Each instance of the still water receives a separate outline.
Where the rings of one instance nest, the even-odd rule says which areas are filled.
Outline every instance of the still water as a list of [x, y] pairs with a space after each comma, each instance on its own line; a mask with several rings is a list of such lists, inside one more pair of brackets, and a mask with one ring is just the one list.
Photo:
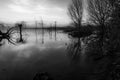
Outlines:
[[[36, 30], [24, 30], [23, 33], [23, 37], [25, 41], [24, 43], [17, 43], [14, 45], [10, 43], [6, 40], [2, 40], [2, 43], [0, 47], [0, 80], [33, 80], [34, 77], [37, 73], [46, 72], [51, 76], [53, 80], [107, 80], [111, 80], [112, 78], [108, 76], [109, 71], [107, 70], [108, 66], [111, 62], [108, 57], [100, 59], [98, 58], [102, 55], [98, 54], [94, 54], [100, 50], [92, 51], [96, 49], [96, 47], [94, 46], [94, 48], [91, 48], [93, 46], [89, 45], [89, 46], [85, 44], [87, 43], [91, 43], [86, 41], [89, 38], [74, 38], [70, 36], [62, 31], [58, 31]], [[108, 73], [107, 78], [105, 78], [106, 76]], [[95, 44], [94, 44], [93, 45], [97, 45]]]

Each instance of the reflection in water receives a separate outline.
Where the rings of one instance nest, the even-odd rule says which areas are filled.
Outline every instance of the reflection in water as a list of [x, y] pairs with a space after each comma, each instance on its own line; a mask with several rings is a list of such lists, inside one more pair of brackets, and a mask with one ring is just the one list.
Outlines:
[[[40, 42], [42, 43], [40, 44], [44, 44], [46, 40], [47, 42], [51, 40], [52, 40], [56, 41], [57, 39], [56, 35], [57, 37], [57, 30], [51, 30], [39, 29], [41, 30], [37, 29], [39, 30], [35, 29], [35, 34], [30, 34], [32, 33], [30, 32], [34, 30], [29, 30], [28, 28], [28, 30], [24, 29], [22, 30], [21, 24], [19, 28], [19, 25], [17, 29], [17, 26], [13, 31], [12, 33], [12, 30], [9, 38], [5, 37], [7, 38], [0, 37], [1, 46], [3, 41], [4, 43], [4, 39], [8, 40], [8, 42], [9, 42], [16, 45], [17, 44], [21, 43], [24, 44], [27, 42], [28, 42], [32, 39], [36, 40], [36, 44]], [[32, 36], [35, 35], [35, 37]], [[47, 37], [48, 36], [50, 37]]]
[[[1, 44], [2, 40], [6, 40], [5, 39], [9, 41], [10, 43], [15, 44], [15, 38], [13, 36], [16, 34], [18, 34], [17, 29], [17, 27], [14, 27], [10, 28], [5, 32], [0, 31], [0, 42]], [[15, 37], [17, 37], [16, 35]]]
[[[26, 38], [27, 43], [21, 44], [15, 45], [7, 44], [5, 40], [0, 41], [3, 43], [0, 48], [0, 80], [31, 80], [35, 77], [36, 73], [47, 72], [51, 74], [53, 79], [56, 80], [119, 80], [120, 78], [120, 52], [112, 51], [112, 55], [109, 54], [112, 46], [109, 46], [113, 43], [109, 44], [106, 43], [103, 47], [107, 49], [103, 50], [102, 52], [99, 43], [99, 39], [94, 35], [88, 36], [90, 37], [78, 38], [73, 38], [68, 36], [68, 34], [61, 32], [63, 31], [51, 30], [39, 30], [35, 29], [35, 31], [33, 30], [23, 30], [23, 34], [24, 32], [28, 35], [22, 35], [22, 38]], [[15, 34], [11, 36], [13, 39], [16, 34]], [[67, 46], [67, 50], [66, 51], [66, 46]], [[66, 44], [67, 44], [69, 45], [65, 45]], [[70, 63], [72, 62], [73, 64]]]
[[[36, 30], [35, 28], [36, 41], [36, 43], [39, 43], [41, 41], [42, 44], [44, 44], [46, 40], [44, 39], [49, 38], [49, 40], [55, 40], [56, 42], [57, 38], [56, 35], [57, 37], [57, 31], [56, 30], [52, 31], [54, 30], [44, 30], [46, 29]], [[48, 34], [49, 34], [49, 35], [48, 36]], [[49, 37], [46, 37], [47, 36]]]
[[[68, 42], [67, 36], [65, 34], [61, 33], [58, 32], [59, 38], [56, 43], [55, 37], [56, 36], [52, 35], [53, 40], [49, 38], [49, 33], [46, 31], [45, 30], [43, 35], [41, 30], [37, 30], [37, 36], [36, 35], [35, 37], [36, 33], [35, 34], [34, 30], [24, 30], [28, 35], [27, 43], [15, 45], [16, 46], [9, 44], [5, 44], [5, 46], [2, 46], [4, 47], [0, 49], [0, 56], [1, 65], [3, 65], [4, 68], [8, 70], [8, 71], [4, 73], [8, 75], [8, 79], [15, 80], [32, 80], [32, 79], [37, 72], [39, 73], [42, 72], [49, 72], [53, 74], [55, 73], [55, 70], [54, 69], [59, 70], [59, 66], [61, 66], [61, 63], [64, 64], [66, 63], [64, 56], [64, 45], [67, 41]], [[0, 80], [5, 80], [5, 77], [7, 76], [3, 75], [0, 71]], [[44, 36], [44, 44], [41, 44], [42, 41], [41, 40]], [[37, 37], [38, 40], [37, 44], [36, 42], [36, 37]], [[53, 69], [51, 68], [51, 66], [55, 68]], [[10, 68], [11, 70], [11, 71], [9, 70]], [[3, 64], [5, 63], [6, 65]], [[12, 73], [11, 75], [9, 74]], [[54, 33], [53, 31], [52, 33]], [[61, 68], [60, 70], [62, 70]], [[6, 64], [7, 63], [9, 64]], [[13, 64], [15, 65], [12, 65]], [[1, 67], [0, 68], [1, 70]], [[27, 76], [24, 76], [25, 75]], [[1, 77], [2, 76], [4, 77]]]
[[[81, 69], [85, 71], [82, 72], [83, 75], [85, 72], [86, 77], [88, 77], [87, 79], [85, 78], [83, 79], [88, 80], [119, 80], [120, 78], [120, 52], [118, 52], [114, 51], [114, 53], [112, 50], [112, 55], [110, 54], [111, 52], [111, 50], [107, 48], [112, 45], [105, 43], [104, 44], [106, 45], [103, 45], [104, 49], [104, 50], [101, 51], [101, 46], [99, 42], [100, 42], [98, 38], [94, 35], [90, 35], [92, 36], [81, 38], [71, 38], [71, 43], [69, 44], [67, 48], [68, 52], [68, 56], [71, 58], [72, 62], [73, 62], [73, 61], [83, 65], [84, 65], [84, 68]], [[81, 68], [80, 66], [79, 68]]]
[[80, 38], [74, 40], [73, 38], [71, 41], [72, 43], [69, 44], [67, 48], [68, 50], [68, 56], [70, 56], [73, 62], [74, 61], [79, 61], [80, 56], [81, 52], [81, 42]]
[[42, 44], [44, 44], [44, 29], [42, 29]]

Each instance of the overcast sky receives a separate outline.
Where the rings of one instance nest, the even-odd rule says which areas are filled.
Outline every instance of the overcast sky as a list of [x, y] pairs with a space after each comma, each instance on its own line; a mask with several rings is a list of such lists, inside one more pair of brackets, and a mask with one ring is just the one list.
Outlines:
[[12, 22], [21, 21], [27, 21], [40, 20], [42, 18], [44, 21], [52, 23], [51, 22], [57, 21], [57, 22], [62, 24], [66, 24], [70, 22], [70, 19], [67, 14], [67, 10], [68, 4], [69, 4], [71, 0], [0, 0], [0, 21]]

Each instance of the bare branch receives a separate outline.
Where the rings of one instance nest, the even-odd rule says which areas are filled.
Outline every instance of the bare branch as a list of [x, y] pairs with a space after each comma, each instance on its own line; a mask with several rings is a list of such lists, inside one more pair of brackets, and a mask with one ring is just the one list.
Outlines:
[[68, 13], [75, 25], [76, 23], [77, 27], [81, 25], [82, 16], [83, 10], [82, 0], [72, 0], [72, 2], [69, 6], [68, 9]]
[[88, 9], [90, 17], [90, 19], [93, 23], [96, 22], [99, 24], [97, 25], [106, 25], [107, 22], [109, 22], [111, 15], [112, 17], [113, 8], [109, 1], [110, 0], [88, 0], [88, 7], [89, 5]]

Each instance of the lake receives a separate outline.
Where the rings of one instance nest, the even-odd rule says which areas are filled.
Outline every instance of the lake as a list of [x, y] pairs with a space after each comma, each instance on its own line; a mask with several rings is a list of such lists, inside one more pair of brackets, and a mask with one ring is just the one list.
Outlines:
[[112, 80], [111, 76], [111, 72], [109, 68], [111, 67], [111, 64], [114, 60], [109, 57], [103, 57], [102, 59], [100, 52], [101, 51], [97, 46], [98, 44], [94, 42], [93, 44], [89, 39], [91, 36], [83, 38], [74, 38], [66, 33], [65, 33], [62, 31], [58, 30], [58, 31], [45, 30], [41, 30], [37, 29], [39, 30], [24, 30], [23, 33], [23, 39], [26, 41], [23, 43], [16, 43], [15, 45], [11, 43], [5, 39], [1, 41], [0, 52], [0, 80], [33, 80], [33, 79], [37, 73], [47, 72], [53, 80]]

